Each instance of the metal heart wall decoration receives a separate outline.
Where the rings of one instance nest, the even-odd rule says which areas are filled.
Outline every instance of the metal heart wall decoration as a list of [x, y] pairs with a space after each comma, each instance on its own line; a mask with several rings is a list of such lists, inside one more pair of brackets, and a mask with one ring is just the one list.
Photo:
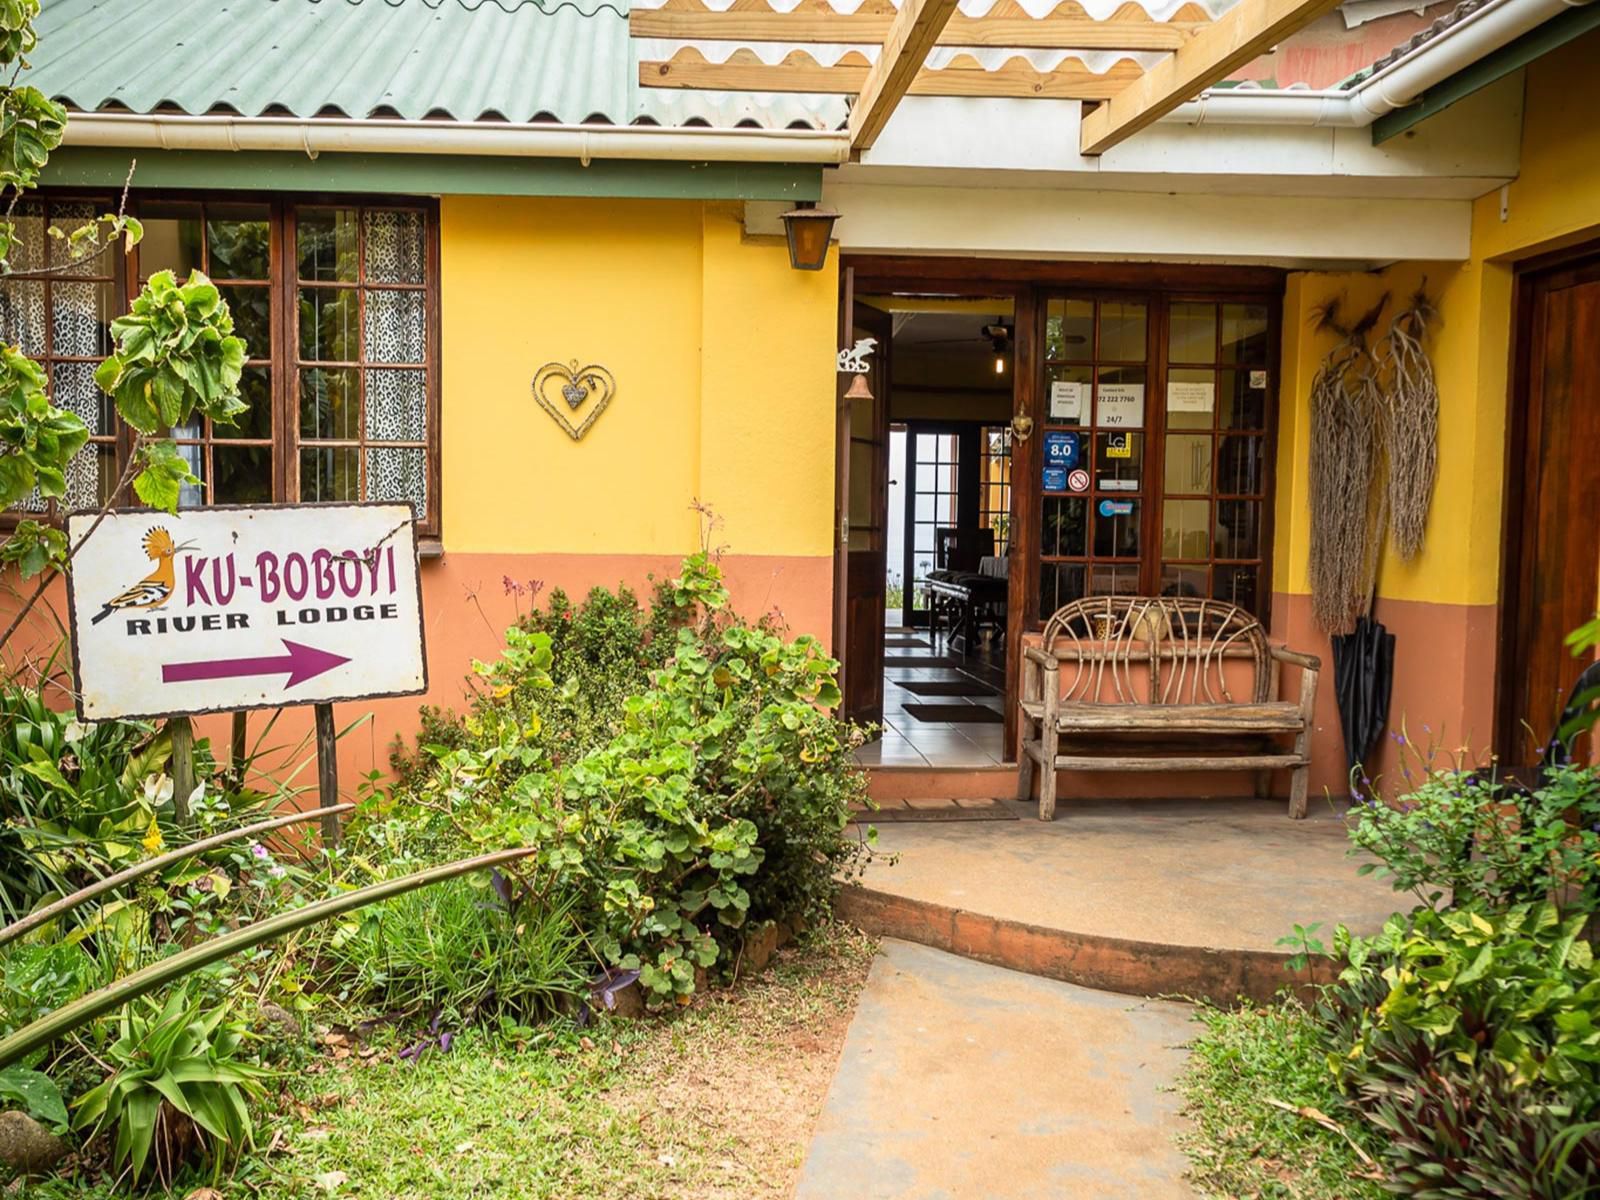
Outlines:
[[[581, 439], [608, 405], [616, 390], [615, 378], [605, 367], [595, 364], [580, 367], [575, 359], [566, 364], [551, 362], [540, 368], [534, 377], [532, 389], [537, 402], [575, 441]], [[587, 409], [580, 418], [579, 411], [587, 405]]]

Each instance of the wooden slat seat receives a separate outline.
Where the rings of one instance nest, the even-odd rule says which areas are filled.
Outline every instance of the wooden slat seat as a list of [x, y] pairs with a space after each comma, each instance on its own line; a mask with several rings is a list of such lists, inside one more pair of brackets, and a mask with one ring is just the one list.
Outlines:
[[[1185, 597], [1099, 597], [1066, 604], [1045, 623], [1041, 645], [1024, 648], [1020, 700], [1019, 798], [1029, 798], [1035, 766], [1039, 767], [1039, 816], [1046, 821], [1054, 816], [1057, 770], [1291, 770], [1289, 816], [1304, 817], [1319, 659], [1269, 644], [1260, 622], [1242, 609], [1219, 601]], [[1276, 699], [1281, 667], [1288, 665], [1302, 673], [1297, 700]]]

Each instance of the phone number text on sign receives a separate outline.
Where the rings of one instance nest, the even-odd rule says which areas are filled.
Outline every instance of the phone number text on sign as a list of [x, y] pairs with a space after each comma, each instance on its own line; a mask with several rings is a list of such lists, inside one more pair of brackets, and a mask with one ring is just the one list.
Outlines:
[[[79, 688], [78, 711], [84, 719], [163, 716], [419, 694], [428, 686], [412, 512], [406, 504], [322, 505], [202, 508], [172, 515], [144, 510], [114, 511], [83, 544], [69, 576], [69, 605]], [[69, 517], [68, 534], [76, 542], [94, 521], [94, 513]]]

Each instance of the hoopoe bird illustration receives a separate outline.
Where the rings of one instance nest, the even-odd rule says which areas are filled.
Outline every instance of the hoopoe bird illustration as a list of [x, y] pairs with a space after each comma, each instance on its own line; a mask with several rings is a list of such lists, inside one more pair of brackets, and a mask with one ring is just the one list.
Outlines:
[[169, 532], [163, 527], [152, 527], [145, 536], [142, 543], [147, 557], [156, 564], [154, 569], [140, 581], [106, 602], [100, 612], [92, 618], [91, 624], [97, 624], [114, 612], [131, 609], [151, 610], [161, 607], [170, 599], [175, 585], [174, 557], [180, 552], [196, 548], [194, 542], [175, 544]]

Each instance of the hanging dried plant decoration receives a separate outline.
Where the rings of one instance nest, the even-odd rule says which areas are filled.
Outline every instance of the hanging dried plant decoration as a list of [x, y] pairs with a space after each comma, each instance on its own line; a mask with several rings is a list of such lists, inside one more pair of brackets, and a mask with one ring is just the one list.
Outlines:
[[1370, 606], [1383, 525], [1383, 508], [1376, 485], [1381, 468], [1380, 429], [1382, 399], [1368, 338], [1389, 298], [1386, 293], [1376, 305], [1353, 322], [1347, 322], [1337, 297], [1321, 307], [1314, 318], [1317, 331], [1335, 333], [1340, 339], [1325, 357], [1313, 381], [1310, 396], [1310, 576], [1314, 617], [1326, 633], [1347, 632]]
[[1426, 278], [1406, 307], [1393, 318], [1374, 351], [1383, 375], [1383, 435], [1389, 465], [1386, 490], [1389, 518], [1397, 551], [1404, 560], [1414, 559], [1421, 552], [1436, 478], [1439, 396], [1435, 373], [1425, 348], [1425, 339], [1438, 321], [1438, 310], [1425, 293]]

